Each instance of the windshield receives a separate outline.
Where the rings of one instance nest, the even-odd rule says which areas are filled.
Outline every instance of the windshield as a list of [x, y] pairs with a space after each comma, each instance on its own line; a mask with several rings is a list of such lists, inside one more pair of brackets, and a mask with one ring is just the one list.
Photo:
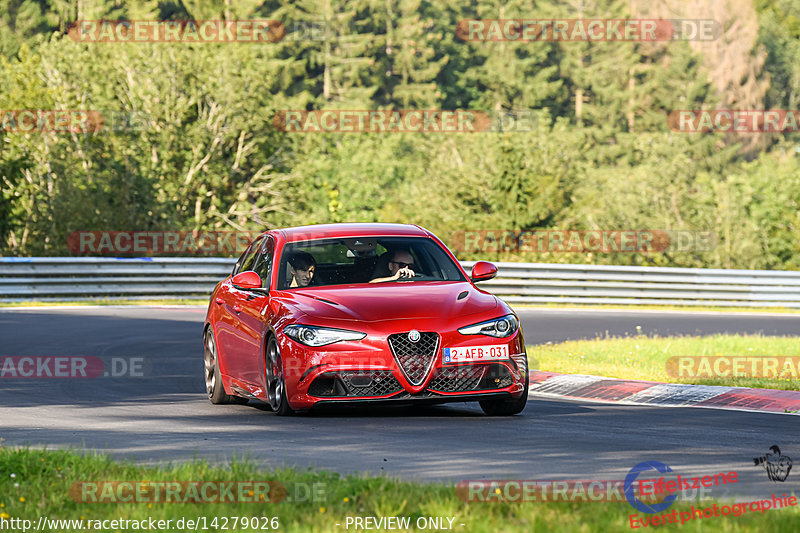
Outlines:
[[287, 289], [302, 287], [365, 283], [388, 283], [424, 281], [466, 281], [457, 265], [439, 245], [429, 238], [385, 237], [356, 237], [350, 238], [322, 239], [289, 243], [284, 248], [280, 262], [278, 289]]

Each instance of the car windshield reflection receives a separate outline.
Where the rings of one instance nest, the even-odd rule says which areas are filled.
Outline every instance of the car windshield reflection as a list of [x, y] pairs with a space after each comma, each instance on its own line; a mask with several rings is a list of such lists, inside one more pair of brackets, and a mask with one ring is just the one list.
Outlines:
[[385, 284], [421, 281], [467, 281], [459, 267], [446, 251], [432, 239], [421, 237], [356, 237], [350, 238], [322, 239], [287, 243], [281, 255], [278, 288], [287, 289], [354, 284]]

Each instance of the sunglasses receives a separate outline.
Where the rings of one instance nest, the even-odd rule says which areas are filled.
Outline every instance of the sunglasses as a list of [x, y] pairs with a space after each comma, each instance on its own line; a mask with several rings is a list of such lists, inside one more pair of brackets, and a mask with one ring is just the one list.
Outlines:
[[414, 267], [414, 263], [407, 263], [395, 261], [390, 261], [400, 266], [400, 268], [403, 268]]

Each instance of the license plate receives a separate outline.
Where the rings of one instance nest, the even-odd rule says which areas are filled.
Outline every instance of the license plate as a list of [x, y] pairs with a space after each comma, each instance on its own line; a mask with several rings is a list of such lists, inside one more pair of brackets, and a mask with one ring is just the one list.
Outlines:
[[443, 348], [443, 363], [472, 362], [476, 362], [505, 359], [509, 359], [508, 345], [481, 346], [476, 346], [452, 348]]

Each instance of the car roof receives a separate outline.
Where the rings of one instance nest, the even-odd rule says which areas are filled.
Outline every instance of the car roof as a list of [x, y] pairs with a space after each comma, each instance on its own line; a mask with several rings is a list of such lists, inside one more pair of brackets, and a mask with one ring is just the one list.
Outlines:
[[421, 237], [426, 237], [432, 234], [418, 226], [409, 224], [377, 223], [337, 223], [335, 224], [325, 224], [294, 227], [277, 230], [283, 234], [287, 242], [292, 242], [315, 239], [329, 238], [380, 236]]

